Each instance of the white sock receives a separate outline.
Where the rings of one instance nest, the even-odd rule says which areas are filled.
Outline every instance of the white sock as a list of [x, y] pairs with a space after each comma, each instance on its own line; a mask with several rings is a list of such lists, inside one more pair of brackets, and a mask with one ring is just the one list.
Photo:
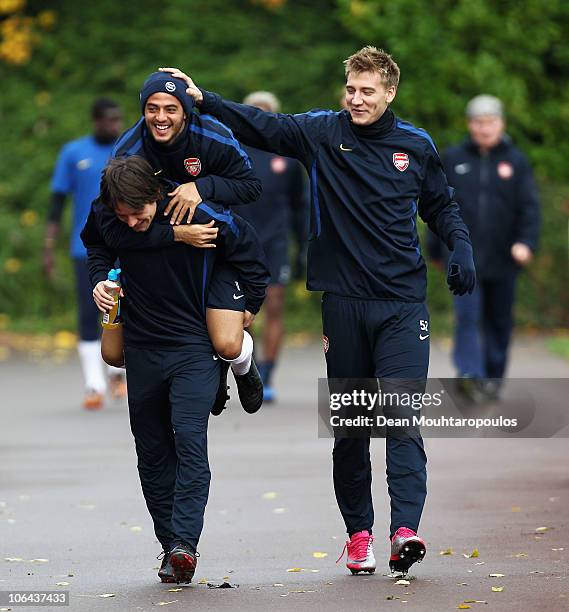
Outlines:
[[124, 372], [125, 370], [123, 366], [123, 368], [119, 368], [105, 364], [106, 365], [107, 375], [110, 376], [119, 376], [124, 377]]
[[241, 354], [233, 360], [225, 359], [223, 360], [229, 363], [234, 374], [240, 376], [248, 373], [251, 365], [253, 350], [253, 340], [250, 334], [244, 330]]
[[80, 341], [78, 345], [78, 350], [84, 377], [86, 388], [97, 392], [104, 393], [106, 389], [106, 383], [104, 373], [103, 362], [101, 356], [100, 341]]

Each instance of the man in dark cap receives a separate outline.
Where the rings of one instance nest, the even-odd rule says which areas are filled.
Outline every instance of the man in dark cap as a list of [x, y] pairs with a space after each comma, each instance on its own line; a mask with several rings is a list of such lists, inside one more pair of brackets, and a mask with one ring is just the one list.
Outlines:
[[[170, 222], [175, 226], [185, 220], [189, 223], [196, 207], [200, 202], [208, 200], [227, 206], [247, 203], [257, 199], [261, 191], [261, 183], [254, 173], [248, 156], [227, 127], [212, 117], [193, 113], [193, 98], [186, 93], [184, 81], [156, 71], [147, 78], [140, 92], [142, 118], [120, 137], [113, 152], [114, 157], [137, 155], [144, 157], [159, 176], [170, 180], [178, 185], [169, 195], [172, 199], [163, 214], [167, 215], [176, 207]], [[247, 284], [242, 282], [234, 268], [226, 263], [217, 263], [212, 280], [207, 307], [207, 324], [212, 343], [223, 363], [220, 369], [220, 392], [212, 409], [212, 414], [221, 414], [227, 399], [227, 373], [230, 366], [234, 374], [241, 403], [248, 413], [256, 412], [262, 404], [262, 383], [252, 357], [253, 341], [250, 334], [243, 329], [251, 324], [256, 313]], [[214, 248], [218, 230], [213, 223], [191, 224], [187, 231], [194, 236], [188, 240], [191, 245], [200, 248]], [[103, 281], [95, 287], [93, 296], [99, 308], [104, 310], [112, 307], [110, 296], [106, 293]]]
[[[508, 350], [513, 324], [513, 307], [515, 287], [519, 271], [530, 263], [537, 245], [539, 230], [539, 203], [530, 165], [523, 153], [514, 146], [506, 134], [503, 105], [497, 97], [480, 94], [471, 100], [465, 108], [470, 136], [462, 143], [449, 149], [443, 157], [443, 162], [450, 184], [454, 186], [463, 218], [468, 227], [473, 245], [478, 281], [476, 288], [472, 295], [454, 296], [455, 319], [454, 362], [460, 379], [459, 388], [469, 399], [497, 398], [506, 367]], [[440, 241], [431, 235], [429, 241], [431, 256], [436, 260], [441, 260], [445, 254]]]

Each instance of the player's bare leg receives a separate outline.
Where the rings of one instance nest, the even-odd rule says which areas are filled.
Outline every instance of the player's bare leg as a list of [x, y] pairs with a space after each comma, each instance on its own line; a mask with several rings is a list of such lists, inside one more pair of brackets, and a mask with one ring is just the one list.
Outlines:
[[230, 366], [234, 374], [241, 403], [246, 412], [253, 413], [259, 409], [262, 403], [262, 384], [255, 364], [252, 358], [253, 352], [253, 342], [251, 336], [244, 329], [244, 313], [240, 311], [208, 308], [206, 312], [206, 319], [208, 330], [213, 347], [221, 359], [220, 382], [218, 393], [211, 413], [217, 415], [222, 412], [229, 397], [227, 393], [227, 373]]

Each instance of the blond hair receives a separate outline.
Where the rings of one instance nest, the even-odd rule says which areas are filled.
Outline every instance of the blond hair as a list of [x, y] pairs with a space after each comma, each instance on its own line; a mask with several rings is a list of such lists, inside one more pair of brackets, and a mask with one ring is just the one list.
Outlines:
[[368, 45], [353, 54], [344, 61], [346, 78], [350, 72], [357, 73], [365, 72], [375, 72], [379, 74], [386, 88], [393, 87], [397, 88], [400, 76], [400, 71], [398, 66], [389, 54], [384, 51], [373, 46]]

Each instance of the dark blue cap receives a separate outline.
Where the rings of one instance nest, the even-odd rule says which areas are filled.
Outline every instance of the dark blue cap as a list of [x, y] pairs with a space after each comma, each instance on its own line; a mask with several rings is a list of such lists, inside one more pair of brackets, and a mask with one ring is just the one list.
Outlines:
[[143, 115], [146, 102], [151, 95], [161, 92], [169, 94], [177, 98], [181, 103], [186, 115], [190, 114], [194, 106], [194, 99], [186, 93], [187, 84], [182, 80], [177, 78], [173, 78], [171, 74], [166, 72], [154, 72], [148, 77], [144, 83], [140, 93], [141, 111]]

